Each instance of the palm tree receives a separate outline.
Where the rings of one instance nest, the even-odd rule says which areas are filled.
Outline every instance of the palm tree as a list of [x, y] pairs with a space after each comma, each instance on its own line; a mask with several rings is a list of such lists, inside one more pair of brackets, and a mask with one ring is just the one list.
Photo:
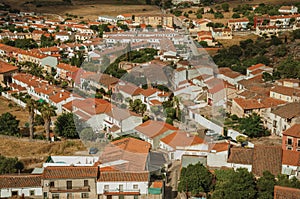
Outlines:
[[180, 106], [179, 101], [179, 100], [175, 95], [173, 98], [173, 104], [175, 108], [176, 112], [176, 118], [179, 119], [178, 116], [179, 118], [179, 113], [180, 109], [179, 104]]
[[37, 104], [36, 101], [30, 98], [28, 100], [27, 98], [26, 105], [26, 109], [28, 110], [29, 116], [29, 125], [30, 137], [31, 141], [33, 139], [34, 131], [34, 123], [35, 109], [37, 108]]
[[45, 103], [41, 105], [40, 110], [41, 113], [45, 123], [44, 125], [46, 133], [46, 138], [48, 142], [50, 139], [50, 129], [51, 117], [56, 115], [55, 110], [57, 109], [53, 106], [48, 104], [49, 103]]

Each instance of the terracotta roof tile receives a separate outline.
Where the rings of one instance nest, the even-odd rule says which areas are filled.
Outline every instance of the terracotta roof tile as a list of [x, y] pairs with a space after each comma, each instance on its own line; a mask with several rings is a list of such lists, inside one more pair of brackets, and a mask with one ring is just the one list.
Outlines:
[[230, 150], [229, 157], [227, 162], [232, 163], [239, 164], [243, 164], [252, 165], [253, 161], [253, 148], [244, 148], [232, 147]]
[[199, 137], [194, 135], [190, 135], [189, 133], [183, 132], [174, 132], [161, 139], [161, 141], [175, 149], [177, 148], [175, 147], [186, 147], [194, 145], [198, 145], [204, 143], [204, 140]]
[[253, 71], [260, 68], [266, 66], [264, 64], [258, 63], [260, 64], [253, 65], [247, 68], [247, 70], [252, 71]]
[[280, 106], [278, 106], [271, 110], [271, 114], [272, 113], [279, 116], [283, 118], [290, 119], [297, 117], [300, 117], [300, 103], [298, 102], [292, 102], [294, 103], [290, 103]]
[[98, 182], [148, 182], [149, 180], [149, 172], [101, 172]]
[[283, 150], [282, 159], [282, 164], [286, 165], [295, 166], [300, 166], [300, 152], [296, 151], [287, 150]]
[[33, 187], [40, 187], [42, 186], [41, 179], [41, 175], [33, 175], [28, 174], [24, 175], [1, 175], [0, 178], [0, 189], [3, 188], [16, 188]]
[[59, 63], [57, 66], [58, 68], [71, 72], [75, 72], [79, 70], [79, 68], [78, 67], [63, 63]]
[[77, 166], [79, 167], [71, 166], [51, 166], [44, 168], [43, 177], [45, 179], [65, 179], [88, 178], [97, 178], [99, 174], [99, 169], [98, 167], [88, 166]]
[[136, 131], [138, 131], [143, 134], [151, 138], [153, 138], [164, 133], [169, 130], [175, 131], [179, 129], [167, 123], [160, 121], [149, 120], [144, 123], [143, 123], [135, 128]]
[[100, 162], [103, 163], [108, 163], [110, 162], [122, 160], [123, 162], [119, 164], [112, 166], [116, 169], [122, 171], [144, 171], [146, 168], [146, 164], [151, 146], [149, 143], [138, 139], [132, 138], [125, 138], [112, 142], [105, 147], [103, 152], [100, 157]]
[[0, 61], [0, 72], [1, 74], [9, 72], [17, 71], [18, 69], [18, 67], [14, 66], [3, 61]]
[[268, 170], [269, 171], [274, 175], [276, 176], [281, 173], [282, 161], [282, 150], [281, 146], [271, 146], [255, 145], [253, 154], [253, 158], [252, 171], [255, 175], [260, 176], [262, 176], [264, 171]]
[[234, 98], [233, 101], [237, 103], [241, 108], [245, 110], [250, 109], [257, 109], [264, 108], [264, 105], [257, 100], [255, 99], [248, 99], [238, 98]]
[[278, 86], [278, 85], [271, 89], [271, 92], [273, 92], [288, 96], [293, 96], [297, 94], [295, 93], [300, 93], [300, 89], [290, 88], [292, 87]]
[[289, 128], [285, 131], [284, 130], [283, 135], [290, 136], [298, 138], [300, 138], [300, 124], [295, 124]]
[[278, 185], [274, 186], [274, 199], [295, 199], [300, 198], [300, 189], [287, 187], [277, 186]]
[[149, 89], [145, 89], [140, 93], [143, 95], [147, 97], [151, 96], [152, 95], [157, 92], [158, 92], [158, 89], [154, 88], [147, 88]]

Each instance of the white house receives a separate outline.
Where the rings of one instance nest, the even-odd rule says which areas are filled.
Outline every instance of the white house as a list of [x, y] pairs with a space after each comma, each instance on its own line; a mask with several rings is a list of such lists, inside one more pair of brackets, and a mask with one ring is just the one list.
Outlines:
[[99, 22], [116, 23], [117, 23], [118, 19], [118, 18], [110, 16], [99, 16], [98, 19]]
[[293, 6], [284, 6], [280, 7], [278, 11], [283, 14], [294, 14], [298, 13], [298, 7], [291, 5]]
[[[97, 181], [97, 193], [100, 199], [105, 199], [121, 197], [124, 198], [134, 198], [147, 197], [148, 193], [149, 184], [150, 178], [149, 172], [131, 172], [109, 171], [105, 171], [105, 167], [101, 169], [101, 173], [99, 178]], [[110, 169], [112, 168], [107, 168]]]
[[206, 156], [207, 154], [208, 148], [208, 144], [204, 142], [204, 140], [199, 137], [186, 132], [182, 132], [176, 131], [160, 139], [159, 147], [164, 150], [167, 151], [169, 156], [170, 160], [181, 160], [182, 156], [185, 155], [189, 155]]
[[1, 175], [0, 178], [0, 198], [4, 198], [19, 197], [23, 196], [33, 198], [39, 197], [40, 199], [43, 195], [41, 179], [42, 177], [41, 175], [37, 175], [25, 174], [27, 175], [20, 174], [22, 175], [14, 174], [10, 174], [8, 175]]

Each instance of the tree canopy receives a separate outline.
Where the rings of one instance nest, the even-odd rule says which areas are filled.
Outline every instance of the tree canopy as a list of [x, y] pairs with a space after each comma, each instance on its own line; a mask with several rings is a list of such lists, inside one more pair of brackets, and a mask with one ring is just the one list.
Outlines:
[[15, 116], [8, 112], [4, 113], [0, 116], [0, 134], [9, 135], [19, 135], [19, 127], [18, 129], [19, 124], [19, 120], [16, 119], [16, 116]]
[[233, 169], [227, 170], [217, 170], [215, 171], [216, 177], [217, 182], [216, 183], [215, 189], [212, 195], [212, 199], [220, 199], [218, 198], [227, 199], [241, 199], [239, 198], [255, 199], [256, 194], [255, 179], [253, 174], [248, 172], [247, 169], [241, 168], [240, 168], [235, 171]]
[[18, 159], [16, 158], [10, 158], [0, 155], [0, 174], [15, 173], [15, 172], [23, 170], [24, 166], [22, 162], [18, 161]]
[[[78, 117], [72, 113], [63, 113], [62, 115], [58, 116], [58, 117], [55, 123], [55, 132], [59, 134], [58, 135], [66, 138], [70, 138], [74, 139], [75, 138], [79, 138], [79, 135], [76, 126], [77, 124], [79, 121]], [[76, 125], [75, 124], [76, 121]]]
[[207, 194], [212, 190], [213, 186], [213, 176], [207, 168], [203, 165], [199, 163], [198, 163], [194, 165], [190, 164], [187, 168], [182, 168], [180, 178], [180, 182], [178, 186], [178, 190], [184, 192], [191, 192], [193, 196], [194, 195], [201, 194], [199, 193], [203, 192]]

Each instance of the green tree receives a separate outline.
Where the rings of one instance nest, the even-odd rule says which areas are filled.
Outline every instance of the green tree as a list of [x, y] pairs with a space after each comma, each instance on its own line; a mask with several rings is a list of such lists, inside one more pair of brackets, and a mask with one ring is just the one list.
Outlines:
[[39, 111], [40, 111], [45, 123], [44, 124], [45, 129], [46, 133], [46, 138], [49, 142], [50, 138], [50, 131], [51, 117], [56, 115], [56, 111], [55, 113], [56, 108], [55, 107], [50, 105], [47, 103], [42, 103], [39, 107]]
[[13, 135], [19, 135], [19, 127], [18, 129], [19, 124], [19, 120], [16, 119], [16, 116], [15, 116], [8, 112], [4, 113], [0, 116], [0, 134], [8, 135], [12, 136]]
[[271, 173], [268, 171], [264, 171], [263, 174], [264, 175], [257, 180], [257, 185], [256, 185], [258, 192], [258, 199], [273, 199], [274, 195], [274, 187], [276, 183], [275, 176]]
[[133, 101], [131, 99], [129, 102], [129, 106], [130, 110], [134, 112], [142, 115], [143, 116], [145, 112], [147, 107], [145, 103], [144, 105], [140, 99], [137, 99]]
[[240, 18], [240, 14], [236, 13], [235, 12], [232, 16], [232, 18]]
[[180, 176], [180, 181], [178, 186], [178, 190], [182, 192], [189, 192], [193, 195], [196, 195], [202, 192], [203, 193], [204, 192], [208, 198], [208, 193], [212, 190], [213, 184], [213, 176], [207, 168], [203, 165], [199, 163], [198, 163], [194, 165], [191, 164], [186, 167], [188, 168], [182, 168]]
[[239, 199], [243, 198], [248, 199], [254, 199], [256, 198], [256, 194], [255, 179], [253, 174], [248, 172], [247, 169], [243, 168], [238, 168], [235, 172], [233, 169], [227, 170], [216, 170], [215, 172], [216, 178], [216, 182], [215, 189], [212, 196], [213, 199]]
[[22, 162], [18, 161], [18, 159], [16, 158], [10, 158], [0, 155], [0, 174], [2, 174], [15, 173], [15, 172], [23, 170], [24, 166]]
[[224, 11], [225, 12], [229, 12], [229, 4], [227, 3], [223, 3], [221, 6]]
[[70, 138], [74, 139], [75, 138], [79, 138], [79, 137], [76, 126], [75, 121], [79, 121], [79, 120], [76, 115], [75, 115], [72, 113], [63, 113], [62, 115], [58, 116], [58, 117], [55, 123], [55, 132], [59, 134], [58, 135], [66, 138]]
[[26, 104], [26, 108], [29, 114], [29, 130], [30, 134], [29, 138], [32, 139], [33, 139], [34, 135], [34, 123], [35, 111], [37, 108], [37, 102], [33, 99], [29, 98], [28, 100], [27, 98]]
[[258, 114], [254, 113], [244, 118], [240, 118], [239, 121], [239, 123], [237, 127], [239, 131], [243, 132], [243, 133], [251, 138], [256, 137], [268, 136], [270, 134], [268, 130], [263, 126], [263, 123], [260, 116]]

